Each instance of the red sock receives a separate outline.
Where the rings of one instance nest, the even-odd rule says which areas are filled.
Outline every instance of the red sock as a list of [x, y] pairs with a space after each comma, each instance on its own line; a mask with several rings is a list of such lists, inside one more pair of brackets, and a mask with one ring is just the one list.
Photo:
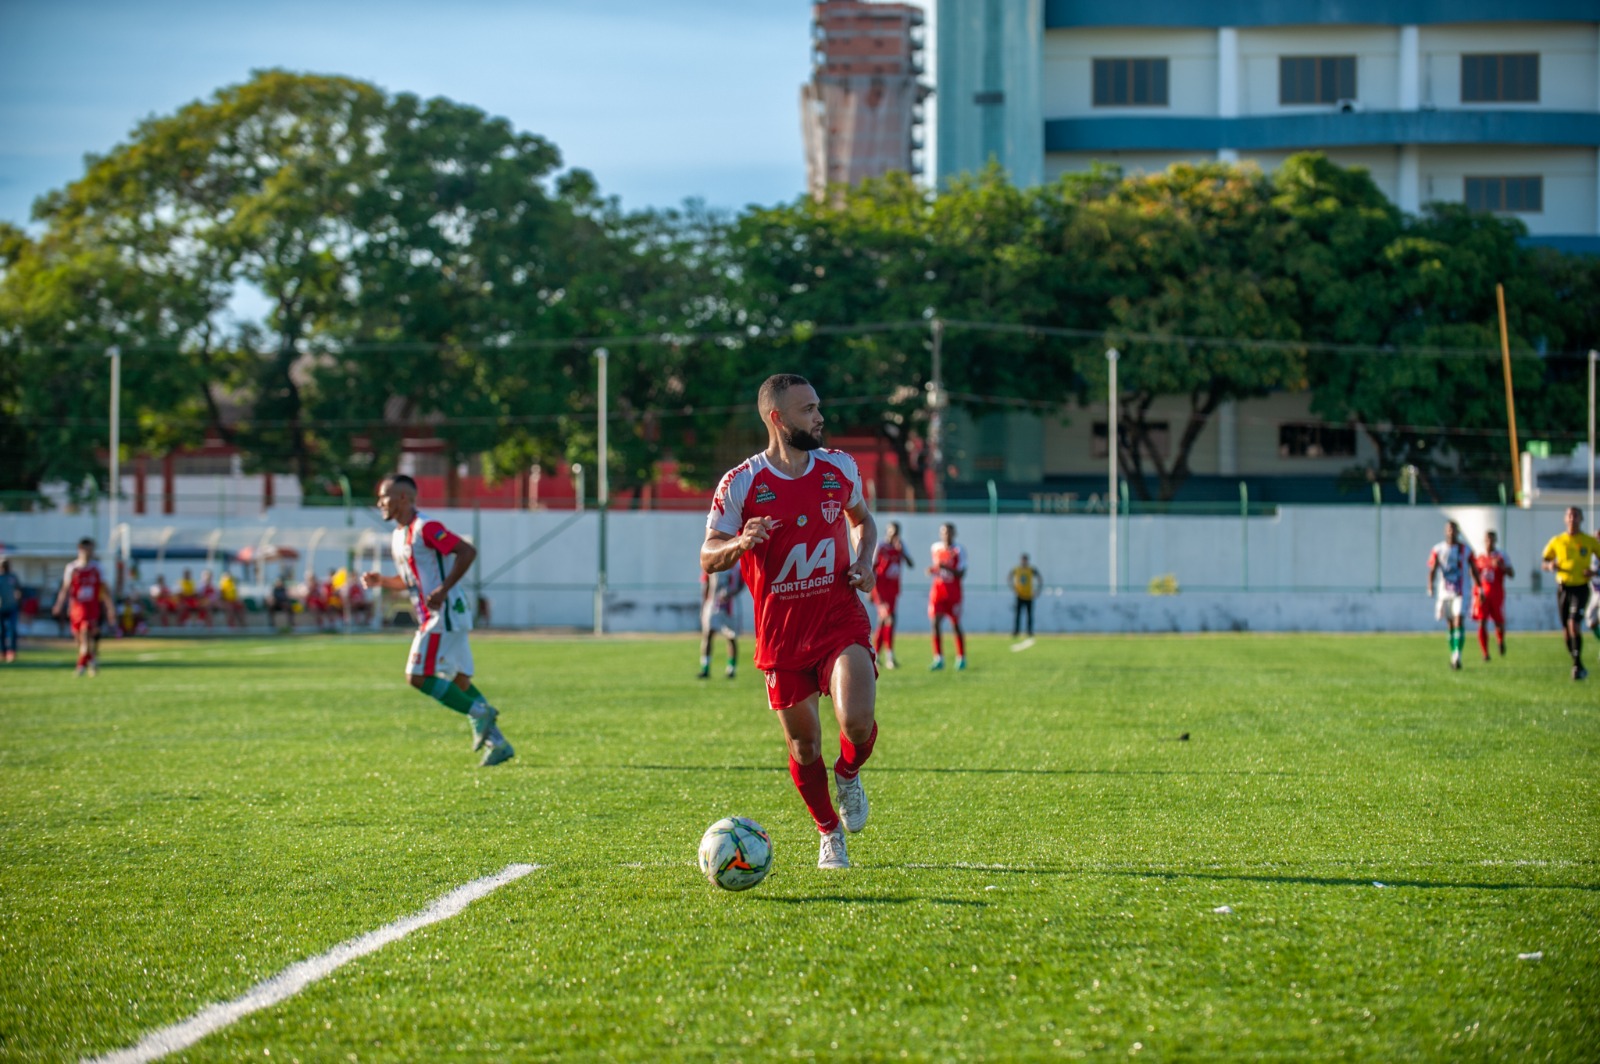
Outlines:
[[852, 744], [842, 729], [840, 735], [841, 755], [834, 765], [835, 774], [846, 779], [855, 778], [872, 753], [878, 733], [878, 726], [874, 723], [872, 730], [866, 741], [860, 744]]
[[873, 648], [875, 654], [881, 654], [886, 641], [887, 626], [881, 623], [874, 638], [874, 644]]
[[942, 657], [942, 634], [936, 629], [932, 635], [932, 639], [935, 657]]
[[1488, 639], [1488, 625], [1485, 623], [1479, 625], [1477, 636], [1482, 653], [1486, 658], [1489, 654]]
[[801, 765], [790, 756], [789, 764], [791, 776], [817, 826], [820, 833], [829, 833], [838, 827], [839, 819], [833, 806], [824, 763], [821, 757], [807, 765]]
[[965, 642], [963, 633], [957, 632], [955, 635], [956, 646], [958, 656], [964, 658], [965, 654]]
[[86, 667], [89, 661], [89, 656], [86, 654], [80, 653], [77, 660], [77, 665], [81, 668]]
[[889, 650], [893, 651], [894, 635], [894, 625], [891, 623], [886, 626], [885, 645]]

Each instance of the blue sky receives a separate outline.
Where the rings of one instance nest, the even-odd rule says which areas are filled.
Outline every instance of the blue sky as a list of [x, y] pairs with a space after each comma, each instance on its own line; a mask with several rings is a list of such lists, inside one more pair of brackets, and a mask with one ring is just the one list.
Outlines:
[[266, 0], [248, 4], [225, 0], [0, 0], [0, 220], [27, 223], [34, 198], [81, 175], [84, 153], [108, 151], [150, 114], [165, 114], [266, 67], [354, 76], [391, 91], [447, 97], [508, 118], [518, 128], [544, 135], [561, 149], [565, 164], [592, 170], [606, 193], [620, 195], [628, 207], [672, 206], [691, 196], [726, 209], [791, 200], [805, 188], [798, 114], [798, 89], [809, 73], [810, 3], [799, 0], [457, 0], [451, 3]]

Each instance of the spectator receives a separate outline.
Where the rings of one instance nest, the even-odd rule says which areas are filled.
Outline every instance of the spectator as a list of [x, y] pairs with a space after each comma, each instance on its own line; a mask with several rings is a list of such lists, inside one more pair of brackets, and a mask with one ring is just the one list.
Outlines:
[[179, 604], [177, 598], [167, 584], [164, 575], [158, 574], [156, 581], [150, 591], [150, 596], [155, 608], [158, 623], [165, 625], [176, 625], [179, 619]]
[[202, 571], [198, 597], [203, 619], [207, 627], [214, 627], [214, 615], [219, 609], [219, 599], [218, 592], [210, 569]]
[[177, 590], [177, 598], [179, 607], [178, 626], [186, 626], [190, 617], [200, 616], [200, 602], [198, 589], [193, 579], [191, 570], [184, 569]]
[[11, 569], [9, 559], [0, 559], [0, 653], [7, 664], [16, 661], [18, 641], [18, 624], [22, 595], [21, 583]]
[[310, 622], [315, 624], [319, 629], [325, 626], [327, 618], [327, 601], [314, 570], [307, 569], [301, 591], [301, 602]]
[[268, 596], [266, 608], [269, 626], [277, 627], [277, 617], [281, 612], [284, 622], [281, 630], [288, 631], [294, 627], [294, 602], [287, 585], [287, 577], [280, 574], [273, 584]]
[[244, 604], [240, 596], [237, 582], [230, 572], [224, 570], [219, 583], [218, 594], [227, 625], [231, 628], [244, 626], [246, 620]]
[[370, 625], [372, 617], [373, 609], [371, 602], [367, 597], [359, 581], [352, 580], [347, 583], [344, 590], [347, 602], [348, 615], [352, 624], [357, 625]]

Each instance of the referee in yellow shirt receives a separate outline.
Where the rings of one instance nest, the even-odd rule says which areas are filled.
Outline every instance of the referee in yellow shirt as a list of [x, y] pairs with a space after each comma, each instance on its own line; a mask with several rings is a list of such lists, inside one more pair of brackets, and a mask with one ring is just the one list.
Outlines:
[[1583, 514], [1581, 508], [1571, 507], [1565, 513], [1566, 532], [1552, 538], [1544, 548], [1542, 569], [1558, 574], [1558, 607], [1569, 653], [1573, 661], [1572, 678], [1581, 681], [1588, 675], [1582, 664], [1582, 622], [1590, 595], [1589, 572], [1600, 552], [1600, 541], [1582, 531]]
[[1015, 598], [1014, 609], [1013, 638], [1018, 636], [1022, 627], [1022, 620], [1025, 612], [1027, 621], [1026, 630], [1028, 638], [1033, 638], [1034, 622], [1034, 604], [1040, 581], [1039, 571], [1031, 565], [1028, 554], [1022, 554], [1020, 564], [1012, 570], [1009, 575]]

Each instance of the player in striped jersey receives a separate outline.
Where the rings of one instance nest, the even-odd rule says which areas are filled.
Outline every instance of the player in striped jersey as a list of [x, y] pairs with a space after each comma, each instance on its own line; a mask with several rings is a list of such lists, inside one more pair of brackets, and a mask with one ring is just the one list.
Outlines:
[[373, 570], [362, 575], [365, 587], [409, 592], [418, 625], [406, 670], [410, 685], [470, 719], [473, 733], [473, 750], [488, 748], [480, 764], [486, 768], [514, 757], [514, 750], [496, 726], [497, 712], [472, 683], [473, 663], [468, 637], [472, 626], [472, 614], [458, 585], [476, 558], [476, 548], [416, 509], [417, 487], [412, 477], [397, 475], [385, 479], [379, 487], [378, 506], [384, 517], [397, 523], [390, 546], [399, 576], [389, 577]]

